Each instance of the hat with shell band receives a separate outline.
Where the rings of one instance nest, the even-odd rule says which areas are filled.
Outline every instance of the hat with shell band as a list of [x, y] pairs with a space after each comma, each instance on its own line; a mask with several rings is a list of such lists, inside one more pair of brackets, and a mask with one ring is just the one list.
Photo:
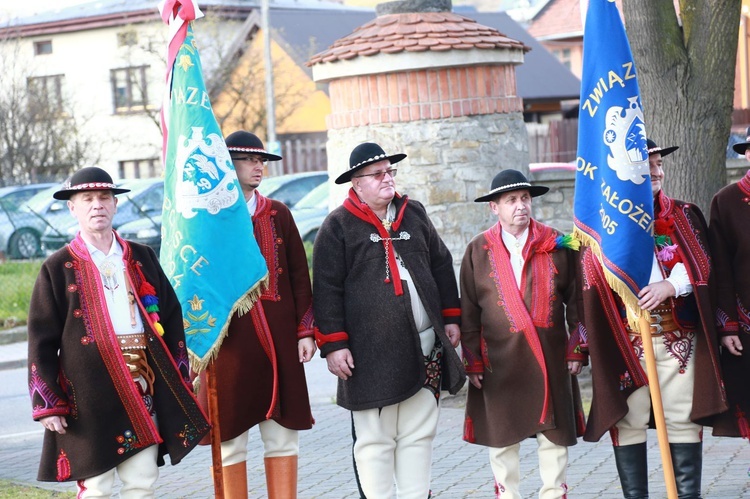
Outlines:
[[746, 141], [738, 143], [732, 145], [734, 151], [741, 155], [744, 155], [749, 145], [750, 147], [750, 127], [747, 128], [746, 135]]
[[349, 165], [349, 169], [338, 177], [335, 181], [336, 184], [342, 184], [350, 181], [355, 172], [364, 168], [369, 165], [385, 160], [389, 160], [391, 164], [395, 164], [407, 157], [406, 154], [400, 153], [388, 156], [384, 151], [377, 143], [361, 143], [353, 149], [350, 155]]
[[279, 161], [283, 157], [268, 152], [265, 148], [263, 142], [255, 135], [246, 131], [240, 130], [233, 133], [226, 137], [225, 142], [230, 154], [242, 153], [255, 154], [264, 158], [270, 161]]
[[545, 186], [539, 186], [531, 185], [525, 175], [519, 171], [511, 169], [506, 169], [497, 174], [492, 181], [490, 191], [486, 194], [475, 199], [475, 202], [485, 202], [494, 200], [503, 193], [519, 190], [528, 190], [532, 197], [540, 196], [548, 192], [549, 188]]
[[659, 153], [663, 157], [670, 154], [680, 148], [678, 146], [673, 146], [662, 148], [656, 145], [654, 141], [650, 139], [647, 139], [647, 147], [649, 156], [653, 154]]
[[103, 169], [96, 167], [86, 167], [81, 169], [74, 174], [63, 184], [61, 189], [54, 193], [53, 198], [61, 200], [69, 200], [72, 195], [79, 192], [88, 191], [110, 190], [114, 195], [130, 192], [130, 189], [119, 188], [114, 184], [110, 175]]

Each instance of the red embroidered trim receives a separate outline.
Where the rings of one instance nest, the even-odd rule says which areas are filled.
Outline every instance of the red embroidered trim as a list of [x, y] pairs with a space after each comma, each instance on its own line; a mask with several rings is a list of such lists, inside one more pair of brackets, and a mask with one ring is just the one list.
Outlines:
[[[132, 379], [116, 340], [114, 329], [107, 311], [106, 301], [98, 269], [92, 261], [85, 243], [79, 235], [68, 246], [70, 253], [76, 260], [74, 268], [78, 291], [87, 331], [94, 339], [94, 343], [111, 378], [116, 391], [133, 426], [132, 430], [138, 437], [137, 449], [149, 444], [145, 442], [161, 442], [160, 436], [141, 395]], [[127, 242], [117, 237], [123, 249], [123, 260], [127, 274], [132, 276], [134, 272], [129, 266], [135, 264], [130, 258], [130, 248]]]
[[475, 443], [475, 436], [473, 420], [466, 415], [464, 423], [464, 430], [463, 439], [470, 443]]
[[268, 270], [268, 285], [262, 290], [261, 299], [278, 302], [282, 299], [279, 293], [279, 274], [284, 271], [279, 267], [279, 259], [278, 255], [279, 245], [283, 244], [283, 240], [278, 238], [275, 223], [275, 219], [276, 211], [271, 209], [272, 204], [270, 200], [256, 191], [257, 201], [256, 211], [252, 218], [255, 239], [266, 262]]
[[740, 189], [746, 196], [750, 196], [750, 169], [737, 183], [737, 184]]
[[273, 373], [273, 394], [270, 406], [267, 413], [266, 418], [271, 419], [277, 410], [279, 389], [278, 368], [275, 350], [269, 326], [267, 322], [261, 299], [257, 300], [250, 312], [256, 334], [260, 343], [272, 365]]
[[315, 339], [317, 344], [319, 348], [326, 344], [341, 341], [348, 341], [349, 338], [347, 332], [336, 332], [328, 334], [322, 334], [317, 328], [315, 331]]
[[460, 317], [461, 313], [461, 309], [459, 308], [451, 308], [447, 309], [443, 309], [442, 314], [445, 317]]
[[[533, 285], [531, 291], [531, 315], [535, 326], [547, 328], [553, 327], [553, 309], [552, 304], [556, 297], [554, 290], [554, 284], [555, 276], [558, 272], [550, 253], [556, 250], [556, 232], [550, 227], [538, 223], [532, 220], [529, 229], [529, 236], [523, 251], [524, 260], [531, 263]], [[522, 289], [526, 290], [525, 271], [522, 277]]]
[[70, 462], [65, 451], [61, 449], [56, 462], [57, 474], [56, 479], [61, 482], [69, 479], [71, 474]]
[[543, 352], [536, 328], [516, 282], [515, 277], [509, 258], [509, 254], [502, 240], [500, 222], [485, 232], [485, 238], [488, 243], [488, 254], [493, 271], [491, 275], [495, 283], [498, 294], [498, 304], [503, 310], [510, 325], [510, 332], [515, 333], [522, 332], [529, 345], [542, 373], [544, 381], [544, 401], [540, 421], [542, 425], [547, 419], [550, 399], [548, 374]]

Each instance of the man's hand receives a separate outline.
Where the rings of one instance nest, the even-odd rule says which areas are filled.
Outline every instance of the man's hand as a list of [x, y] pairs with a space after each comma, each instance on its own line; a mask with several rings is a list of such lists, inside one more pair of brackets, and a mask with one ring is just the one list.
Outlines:
[[298, 351], [300, 364], [301, 363], [309, 362], [312, 358], [317, 349], [314, 341], [312, 337], [307, 337], [298, 340]]
[[445, 332], [451, 344], [454, 348], [458, 347], [460, 340], [461, 335], [460, 328], [457, 324], [445, 324]]
[[659, 282], [653, 283], [648, 285], [642, 289], [638, 296], [639, 300], [638, 304], [641, 309], [650, 311], [654, 310], [657, 306], [668, 298], [675, 296], [676, 291], [673, 285], [668, 280], [664, 280]]
[[483, 374], [467, 373], [467, 375], [471, 384], [478, 389], [482, 389]]
[[56, 432], [60, 434], [66, 434], [67, 423], [64, 417], [58, 416], [48, 416], [39, 420], [40, 423], [48, 430]]
[[354, 368], [353, 358], [349, 349], [345, 348], [330, 353], [325, 357], [327, 361], [329, 371], [341, 379], [346, 380], [352, 375], [352, 371]]
[[582, 369], [582, 365], [583, 365], [581, 361], [568, 361], [567, 364], [568, 369], [571, 375], [577, 375], [581, 373]]
[[743, 348], [738, 336], [739, 335], [732, 335], [728, 336], [721, 337], [721, 342], [722, 346], [726, 349], [733, 355], [737, 356], [741, 356]]

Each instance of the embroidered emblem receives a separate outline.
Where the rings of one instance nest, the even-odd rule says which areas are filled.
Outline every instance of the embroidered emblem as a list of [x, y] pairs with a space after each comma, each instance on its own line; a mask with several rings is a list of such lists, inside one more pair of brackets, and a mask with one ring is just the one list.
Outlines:
[[640, 336], [634, 336], [632, 340], [632, 347], [633, 345], [634, 354], [637, 359], [643, 359], [644, 352], [643, 348], [642, 337]]
[[177, 433], [177, 437], [182, 440], [182, 445], [186, 448], [190, 446], [190, 443], [196, 439], [198, 435], [198, 433], [195, 427], [189, 427], [186, 423], [182, 430]]
[[61, 482], [69, 479], [71, 474], [71, 469], [70, 462], [65, 451], [61, 449], [57, 459], [56, 465], [57, 471], [57, 480]]
[[122, 445], [116, 452], [121, 455], [133, 450], [138, 447], [138, 441], [136, 437], [131, 430], [127, 430], [121, 435], [115, 438], [117, 442]]
[[482, 362], [485, 369], [489, 372], [493, 372], [492, 365], [491, 366], [489, 355], [487, 343], [484, 337], [482, 335], [480, 338], [480, 345], [482, 358]]
[[78, 288], [79, 287], [75, 284], [69, 284], [67, 287], [68, 292], [74, 293], [77, 292]]
[[683, 375], [686, 371], [686, 368], [693, 351], [692, 345], [693, 341], [694, 333], [688, 332], [675, 331], [673, 332], [664, 332], [664, 344], [667, 351], [679, 364], [679, 373]]
[[610, 148], [610, 153], [607, 158], [608, 166], [616, 172], [618, 179], [625, 181], [630, 181], [639, 186], [650, 174], [647, 150], [647, 143], [643, 114], [638, 102], [638, 97], [628, 97], [628, 107], [612, 106], [607, 110], [605, 120], [606, 126], [603, 138], [604, 144]]
[[501, 499], [502, 496], [506, 491], [505, 487], [501, 484], [497, 482], [495, 484], [495, 495], [496, 499]]
[[743, 305], [738, 296], [737, 298], [737, 306], [739, 327], [746, 333], [750, 333], [750, 313]]
[[205, 300], [199, 298], [196, 294], [189, 302], [191, 310], [186, 312], [185, 316], [183, 318], [183, 324], [186, 335], [203, 334], [210, 332], [216, 323], [216, 318], [210, 315], [210, 311], [203, 312], [203, 304]]
[[36, 364], [32, 363], [29, 384], [30, 397], [35, 403], [33, 410], [34, 415], [40, 414], [41, 418], [45, 415], [45, 412], [58, 407], [63, 407], [65, 404], [46, 383], [39, 374]]
[[620, 375], [619, 383], [619, 387], [620, 391], [622, 391], [633, 386], [633, 382], [629, 372], [625, 371], [622, 375]]

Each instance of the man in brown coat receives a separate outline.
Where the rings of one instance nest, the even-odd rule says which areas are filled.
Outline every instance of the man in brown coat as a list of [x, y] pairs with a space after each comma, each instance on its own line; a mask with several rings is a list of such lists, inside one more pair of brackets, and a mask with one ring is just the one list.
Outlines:
[[[225, 494], [228, 499], [247, 498], [247, 457], [248, 431], [257, 425], [264, 445], [264, 461], [269, 499], [293, 499], [297, 493], [298, 431], [311, 428], [313, 421], [311, 413], [303, 364], [311, 359], [315, 351], [311, 286], [305, 250], [289, 209], [281, 202], [266, 198], [259, 191], [267, 161], [281, 160], [280, 156], [268, 152], [259, 138], [248, 131], [237, 131], [227, 136], [226, 141], [253, 223], [254, 234], [268, 267], [269, 281], [251, 312], [233, 317], [216, 361], [216, 374]], [[207, 407], [206, 383], [202, 382], [198, 400]]]
[[584, 424], [577, 382], [574, 376], [580, 373], [584, 356], [581, 352], [575, 300], [575, 252], [570, 249], [570, 238], [530, 218], [532, 198], [547, 193], [548, 187], [531, 185], [521, 171], [503, 170], [493, 179], [489, 193], [476, 199], [475, 202], [487, 202], [499, 222], [472, 240], [466, 250], [461, 267], [462, 348], [467, 374], [471, 382], [467, 399], [464, 438], [468, 442], [488, 446], [491, 467], [495, 477], [497, 497], [520, 499], [519, 449], [521, 440], [532, 437], [537, 439], [542, 487], [539, 494], [540, 499], [564, 498], [567, 490], [565, 483], [568, 449], [583, 432]]

